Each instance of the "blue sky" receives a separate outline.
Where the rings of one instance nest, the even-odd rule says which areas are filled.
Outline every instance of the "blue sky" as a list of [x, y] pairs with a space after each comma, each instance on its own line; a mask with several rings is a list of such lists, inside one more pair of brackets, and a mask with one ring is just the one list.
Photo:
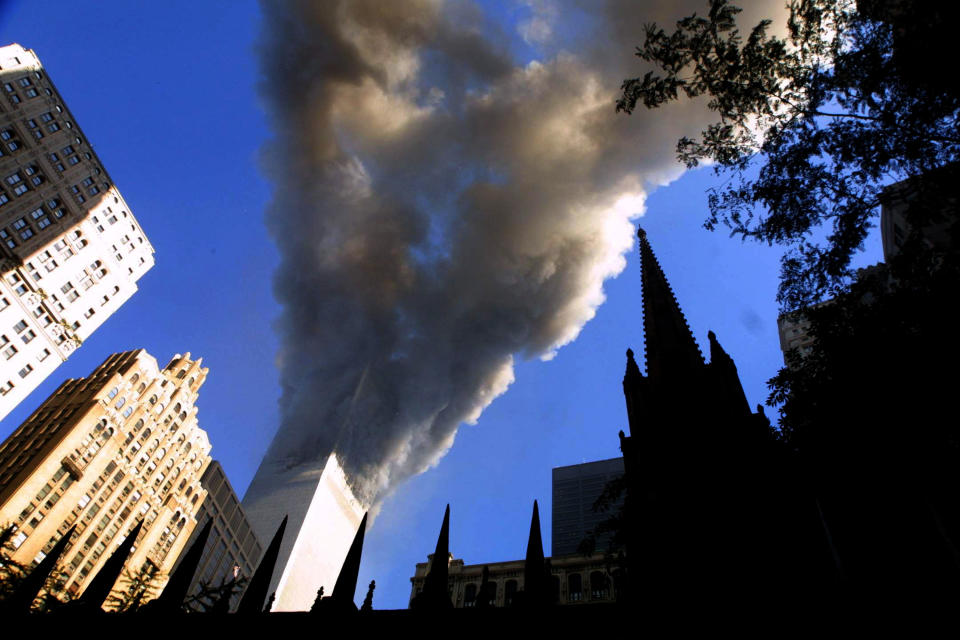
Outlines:
[[[0, 425], [0, 437], [5, 437], [66, 378], [85, 376], [110, 353], [143, 347], [163, 363], [176, 352], [201, 356], [211, 372], [199, 398], [199, 419], [237, 492], [242, 496], [278, 423], [279, 382], [275, 360], [280, 345], [273, 326], [281, 311], [271, 287], [280, 258], [263, 222], [272, 187], [260, 171], [260, 148], [271, 135], [263, 101], [257, 94], [258, 64], [254, 48], [262, 15], [256, 3], [244, 1], [132, 3], [119, 1], [91, 3], [0, 2], [0, 44], [15, 42], [35, 50], [156, 249], [156, 265], [140, 282], [140, 291]], [[634, 247], [628, 255], [625, 272], [605, 284], [606, 301], [574, 342], [561, 348], [551, 361], [517, 359], [515, 383], [486, 409], [477, 424], [462, 427], [451, 450], [434, 468], [405, 482], [385, 503], [367, 536], [357, 601], [370, 579], [377, 579], [375, 607], [405, 608], [415, 564], [432, 552], [445, 503], [451, 503], [451, 552], [469, 564], [522, 558], [533, 499], [540, 501], [544, 541], [550, 547], [550, 468], [619, 455], [617, 431], [627, 427], [621, 385], [627, 346], [642, 354], [639, 265]], [[710, 170], [698, 170], [650, 193], [641, 221], [701, 346], [711, 329], [736, 361], [751, 404], [766, 400], [766, 382], [782, 364], [777, 338], [775, 297], [781, 251], [701, 229], [707, 206], [704, 190], [716, 181]], [[521, 65], [549, 52], [529, 45], [512, 29], [531, 12], [517, 3], [489, 3], [487, 13], [511, 35], [510, 51]], [[872, 238], [859, 264], [879, 262], [879, 238]], [[609, 78], [615, 90], [622, 77]]]

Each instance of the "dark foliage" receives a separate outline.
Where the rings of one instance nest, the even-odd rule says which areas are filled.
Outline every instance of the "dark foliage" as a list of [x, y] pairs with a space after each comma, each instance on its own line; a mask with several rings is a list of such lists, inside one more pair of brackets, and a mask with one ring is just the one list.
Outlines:
[[707, 229], [724, 223], [734, 235], [789, 247], [782, 260], [779, 301], [785, 309], [798, 309], [842, 291], [851, 278], [850, 259], [861, 247], [876, 216], [882, 187], [890, 182], [924, 174], [955, 162], [960, 154], [959, 100], [956, 80], [935, 56], [948, 50], [955, 21], [948, 3], [833, 0], [791, 0], [786, 39], [769, 36], [770, 21], [760, 22], [744, 37], [735, 20], [740, 10], [725, 0], [710, 0], [708, 15], [684, 18], [671, 35], [656, 25], [647, 25], [644, 43], [636, 55], [661, 71], [624, 81], [616, 110], [631, 113], [639, 104], [655, 109], [684, 95], [690, 98], [705, 97], [718, 119], [697, 138], [682, 137], [677, 146], [678, 158], [691, 168], [706, 160], [731, 178], [709, 192]]
[[224, 578], [216, 585], [204, 581], [200, 582], [199, 589], [184, 600], [183, 611], [194, 613], [212, 613], [216, 612], [227, 613], [230, 607], [230, 599], [236, 594], [243, 592], [248, 580], [244, 575], [228, 579]]
[[606, 548], [600, 550], [610, 555], [624, 547], [626, 543], [626, 538], [624, 507], [624, 498], [627, 487], [625, 476], [618, 476], [607, 482], [603, 490], [592, 506], [593, 512], [604, 513], [611, 512], [609, 516], [595, 527], [578, 546], [578, 552], [586, 556], [591, 555], [597, 551], [598, 538], [608, 535]]
[[144, 563], [138, 571], [133, 571], [127, 568], [123, 572], [122, 576], [118, 581], [118, 585], [124, 585], [125, 589], [120, 592], [111, 592], [104, 605], [107, 609], [118, 612], [132, 612], [138, 610], [140, 605], [158, 595], [158, 582], [161, 577], [153, 563], [148, 561]]

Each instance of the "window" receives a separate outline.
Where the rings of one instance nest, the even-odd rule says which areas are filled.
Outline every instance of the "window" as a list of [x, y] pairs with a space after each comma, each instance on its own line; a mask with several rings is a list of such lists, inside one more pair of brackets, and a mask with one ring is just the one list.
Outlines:
[[568, 577], [568, 601], [579, 601], [583, 599], [582, 586], [582, 579], [580, 574], [570, 574]]
[[5, 203], [9, 202], [9, 198], [4, 192], [0, 191], [0, 205], [7, 204]]
[[28, 188], [26, 184], [20, 184], [13, 189], [15, 196], [19, 196], [28, 191]]
[[14, 356], [17, 352], [17, 348], [12, 345], [10, 345], [2, 351], [4, 357], [8, 360]]
[[32, 83], [29, 77], [23, 77], [18, 80], [19, 85], [22, 87], [28, 87], [32, 85]]
[[29, 228], [27, 228], [22, 231], [21, 231], [20, 235], [23, 240], [26, 240], [32, 237], [34, 234], [33, 230]]
[[15, 387], [12, 382], [8, 380], [7, 382], [0, 386], [0, 395], [5, 395]]
[[31, 88], [26, 89], [25, 93], [28, 98], [30, 98], [35, 97], [39, 95], [39, 93], [36, 89], [36, 88], [31, 87]]
[[10, 305], [9, 301], [5, 298], [4, 297], [0, 297], [0, 311], [4, 310], [5, 309], [10, 306]]
[[4, 178], [9, 185], [14, 185], [22, 181], [22, 179], [18, 172], [16, 172]]
[[21, 337], [22, 341], [27, 344], [33, 340], [36, 336], [35, 332], [31, 329], [25, 332]]
[[13, 133], [10, 129], [6, 129], [1, 131], [0, 132], [0, 139], [4, 140], [5, 141], [9, 140], [13, 138]]
[[31, 373], [33, 369], [32, 365], [28, 364], [21, 369], [18, 373], [21, 378], [24, 378]]
[[18, 334], [22, 333], [28, 326], [24, 320], [19, 320], [14, 326], [14, 328]]
[[37, 223], [37, 227], [42, 230], [43, 229], [51, 225], [52, 224], [50, 220], [48, 218], [44, 217], [44, 218], [39, 219]]
[[54, 118], [53, 114], [50, 112], [44, 112], [40, 117], [42, 122], [51, 122]]
[[15, 549], [19, 548], [27, 538], [27, 534], [21, 531], [11, 540]]
[[135, 408], [131, 405], [124, 410], [122, 414], [124, 418], [125, 418], [129, 417], [132, 413], [134, 409]]
[[91, 308], [84, 312], [84, 316], [87, 320], [88, 319], [93, 316], [95, 312], [93, 308]]
[[50, 351], [48, 349], [44, 348], [40, 354], [38, 356], [38, 361], [43, 362], [45, 359], [51, 355]]
[[126, 402], [126, 398], [121, 396], [115, 404], [115, 409], [120, 409]]
[[117, 395], [119, 391], [118, 387], [113, 387], [108, 393], [108, 399], [112, 399], [113, 398]]

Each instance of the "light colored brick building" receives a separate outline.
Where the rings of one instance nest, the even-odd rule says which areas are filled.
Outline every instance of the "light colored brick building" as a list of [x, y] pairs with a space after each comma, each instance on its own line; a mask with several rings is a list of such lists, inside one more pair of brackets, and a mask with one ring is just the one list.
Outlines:
[[112, 355], [89, 376], [65, 381], [0, 447], [0, 525], [17, 527], [10, 540], [15, 548], [13, 559], [25, 564], [39, 561], [73, 524], [78, 527], [55, 572], [67, 593], [78, 596], [114, 549], [141, 518], [145, 523], [126, 567], [135, 573], [146, 565], [158, 569], [157, 587], [164, 585], [169, 572], [191, 534], [206, 493], [200, 480], [210, 461], [208, 435], [198, 426], [195, 402], [208, 371], [188, 354], [174, 356], [162, 370], [155, 359], [142, 349]]
[[16, 43], [0, 48], [0, 420], [10, 412], [137, 290], [137, 280], [154, 265], [152, 247], [36, 56]]

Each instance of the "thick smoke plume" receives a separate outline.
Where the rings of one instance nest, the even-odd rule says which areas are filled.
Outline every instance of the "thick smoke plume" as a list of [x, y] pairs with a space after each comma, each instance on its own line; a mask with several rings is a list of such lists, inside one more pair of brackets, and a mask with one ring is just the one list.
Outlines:
[[[284, 310], [280, 319], [281, 431], [269, 455], [286, 466], [320, 467], [334, 449], [359, 493], [374, 503], [404, 479], [429, 467], [451, 446], [460, 423], [476, 421], [485, 407], [512, 383], [514, 358], [546, 357], [574, 338], [604, 300], [603, 282], [622, 271], [633, 237], [631, 220], [642, 213], [646, 191], [678, 176], [674, 141], [708, 121], [701, 103], [626, 116], [613, 113], [620, 81], [643, 70], [632, 53], [643, 37], [642, 24], [652, 21], [665, 25], [707, 5], [702, 1], [590, 2], [535, 0], [488, 6], [436, 0], [305, 0], [263, 3], [265, 29], [260, 43], [262, 88], [274, 136], [264, 153], [266, 171], [276, 190], [265, 219], [282, 255], [275, 288]], [[751, 7], [750, 21], [780, 2]]]

